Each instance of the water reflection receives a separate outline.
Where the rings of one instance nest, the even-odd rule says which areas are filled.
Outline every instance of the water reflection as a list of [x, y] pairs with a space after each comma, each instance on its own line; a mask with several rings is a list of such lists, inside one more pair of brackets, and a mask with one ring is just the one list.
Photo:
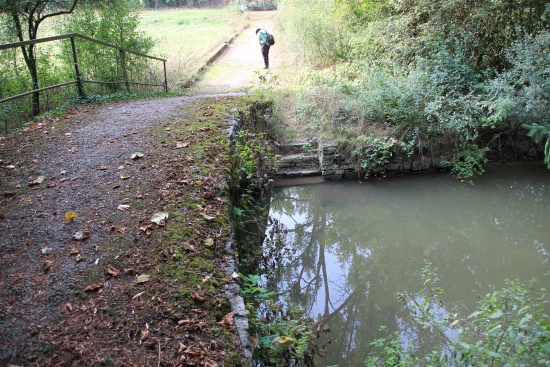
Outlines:
[[396, 298], [398, 292], [414, 294], [422, 288], [421, 268], [427, 259], [437, 268], [441, 286], [446, 292], [443, 304], [438, 311], [442, 317], [456, 311], [466, 316], [480, 297], [492, 289], [503, 287], [505, 279], [518, 279], [525, 283], [535, 277], [541, 286], [550, 286], [550, 277], [543, 275], [550, 270], [534, 244], [536, 240], [550, 250], [550, 172], [542, 167], [520, 165], [494, 168], [472, 186], [441, 174], [403, 177], [383, 181], [326, 183], [304, 186], [282, 187], [274, 189], [271, 202], [271, 216], [288, 230], [285, 242], [281, 244], [272, 226], [268, 231], [265, 252], [266, 258], [278, 257], [279, 263], [264, 264], [272, 269], [265, 279], [269, 288], [290, 298], [291, 302], [302, 306], [313, 316], [323, 316], [332, 331], [328, 358], [318, 365], [360, 366], [371, 349], [370, 342], [381, 336], [377, 328], [386, 324], [390, 330], [399, 330], [407, 342], [419, 343], [428, 347], [439, 342], [431, 333], [422, 333], [407, 318]]

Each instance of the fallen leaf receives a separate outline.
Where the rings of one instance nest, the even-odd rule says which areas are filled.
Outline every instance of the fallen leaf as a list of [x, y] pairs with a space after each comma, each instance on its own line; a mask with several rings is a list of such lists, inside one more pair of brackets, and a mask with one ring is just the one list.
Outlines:
[[234, 325], [234, 314], [235, 313], [231, 312], [226, 315], [223, 318], [219, 323], [219, 324], [228, 328], [232, 328]]
[[216, 218], [216, 216], [210, 216], [204, 213], [201, 213], [201, 214], [205, 219], [210, 221]]
[[33, 186], [38, 185], [43, 183], [46, 178], [45, 176], [38, 176], [36, 179], [30, 182], [29, 181], [29, 186]]
[[44, 255], [50, 254], [53, 250], [53, 249], [49, 247], [45, 247], [41, 249], [41, 253]]
[[150, 278], [150, 275], [146, 274], [142, 274], [138, 276], [137, 276], [134, 281], [135, 284], [142, 284], [148, 282]]
[[110, 275], [114, 277], [117, 277], [119, 275], [119, 271], [116, 269], [112, 267], [108, 267], [106, 270], [106, 272]]
[[90, 237], [90, 232], [84, 232], [78, 231], [78, 233], [77, 231], [73, 237], [73, 239], [78, 240], [85, 240]]
[[5, 191], [4, 194], [5, 197], [12, 197], [16, 195], [16, 192], [12, 191]]
[[122, 205], [119, 205], [117, 209], [123, 211], [124, 211], [130, 208], [130, 205], [120, 204]]
[[296, 340], [290, 337], [284, 336], [280, 336], [278, 339], [278, 342], [279, 344], [283, 344], [294, 343], [295, 341]]
[[73, 307], [71, 303], [67, 303], [66, 306], [67, 310], [69, 311], [73, 311]]
[[2, 212], [0, 212], [0, 219], [5, 219], [6, 218], [6, 214]]
[[79, 262], [83, 260], [83, 256], [82, 258], [81, 254], [78, 254], [75, 259], [77, 263], [78, 262]]
[[90, 292], [98, 290], [102, 286], [97, 283], [93, 283], [84, 289], [85, 292]]
[[141, 332], [140, 340], [142, 340], [142, 341], [147, 339], [149, 335], [149, 330], [146, 329], [142, 329]]
[[204, 243], [205, 246], [208, 247], [209, 247], [213, 246], [214, 242], [215, 241], [211, 238], [207, 238]]
[[253, 349], [256, 349], [258, 346], [258, 339], [253, 337], [250, 337], [253, 347]]
[[144, 226], [140, 227], [140, 230], [143, 232], [148, 236], [151, 234], [153, 225], [146, 225], [148, 226]]
[[205, 302], [206, 300], [207, 299], [201, 296], [197, 293], [194, 291], [191, 292], [191, 297], [195, 300], [201, 302]]
[[4, 168], [11, 169], [15, 169], [15, 166], [13, 165], [9, 165]]
[[79, 216], [75, 213], [71, 211], [70, 211], [66, 213], [64, 217], [66, 223], [70, 223], [73, 219], [78, 217]]
[[213, 360], [209, 358], [204, 361], [204, 367], [219, 367], [219, 365]]
[[197, 252], [193, 245], [192, 245], [185, 243], [181, 246], [185, 249], [196, 253]]
[[124, 180], [129, 178], [131, 177], [127, 174], [122, 173], [121, 175], [120, 173], [120, 178]]
[[146, 292], [141, 292], [137, 294], [132, 297], [132, 299], [135, 299], [139, 297], [144, 293]]
[[151, 222], [153, 222], [157, 224], [158, 225], [164, 225], [165, 221], [169, 216], [168, 213], [162, 212], [157, 212], [159, 213], [155, 213], [151, 218]]
[[175, 148], [178, 149], [185, 148], [190, 144], [186, 143], [183, 143], [178, 141], [177, 143], [176, 141], [176, 144]]
[[204, 283], [211, 279], [212, 275], [208, 275], [202, 279], [203, 284]]
[[130, 198], [127, 198], [123, 199], [122, 203], [125, 204], [130, 203], [131, 201], [131, 199]]
[[80, 250], [76, 247], [74, 247], [70, 252], [71, 255], [75, 255], [80, 253]]
[[205, 116], [209, 116], [213, 115], [213, 112], [211, 111], [206, 111], [202, 114]]
[[141, 158], [145, 157], [144, 156], [144, 154], [140, 152], [136, 152], [131, 155], [131, 159], [134, 160]]

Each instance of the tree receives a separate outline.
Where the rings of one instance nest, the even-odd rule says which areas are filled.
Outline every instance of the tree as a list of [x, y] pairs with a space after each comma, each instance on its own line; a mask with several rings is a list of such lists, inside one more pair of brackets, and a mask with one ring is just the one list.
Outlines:
[[[37, 39], [39, 28], [44, 21], [49, 18], [66, 15], [73, 13], [80, 0], [0, 0], [0, 13], [9, 30], [13, 32], [16, 38], [21, 42]], [[32, 44], [21, 47], [24, 59], [32, 80], [33, 90], [39, 89], [38, 70], [35, 49], [35, 45]], [[39, 114], [40, 100], [40, 92], [34, 92], [32, 98], [32, 113], [34, 117]]]

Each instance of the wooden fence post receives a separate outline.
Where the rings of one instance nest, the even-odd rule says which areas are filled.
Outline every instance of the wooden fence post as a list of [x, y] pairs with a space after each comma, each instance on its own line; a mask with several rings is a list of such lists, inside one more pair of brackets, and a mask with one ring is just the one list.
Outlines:
[[72, 49], [73, 58], [75, 70], [76, 77], [76, 81], [78, 92], [79, 97], [81, 98], [85, 97], [85, 94], [83, 86], [82, 79], [80, 74], [77, 56], [76, 48], [75, 44], [74, 37], [70, 37]]
[[164, 84], [164, 90], [166, 94], [168, 91], [167, 77], [166, 64], [166, 60], [163, 61], [164, 71], [164, 79], [165, 77]]
[[130, 93], [130, 87], [128, 78], [126, 65], [125, 60], [125, 51], [121, 49], [120, 48], [120, 53], [122, 70], [125, 83], [126, 87], [128, 93]]

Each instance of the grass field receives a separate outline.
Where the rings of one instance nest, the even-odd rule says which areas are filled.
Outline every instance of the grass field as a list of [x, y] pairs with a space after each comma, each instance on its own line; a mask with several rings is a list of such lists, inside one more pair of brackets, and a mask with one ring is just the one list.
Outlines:
[[230, 7], [221, 9], [178, 9], [156, 10], [145, 10], [140, 12], [141, 30], [155, 39], [156, 45], [152, 52], [153, 55], [167, 59], [168, 78], [171, 90], [176, 91], [181, 91], [183, 86], [204, 63], [211, 52], [237, 32], [245, 28], [246, 24], [245, 20], [241, 18]]

